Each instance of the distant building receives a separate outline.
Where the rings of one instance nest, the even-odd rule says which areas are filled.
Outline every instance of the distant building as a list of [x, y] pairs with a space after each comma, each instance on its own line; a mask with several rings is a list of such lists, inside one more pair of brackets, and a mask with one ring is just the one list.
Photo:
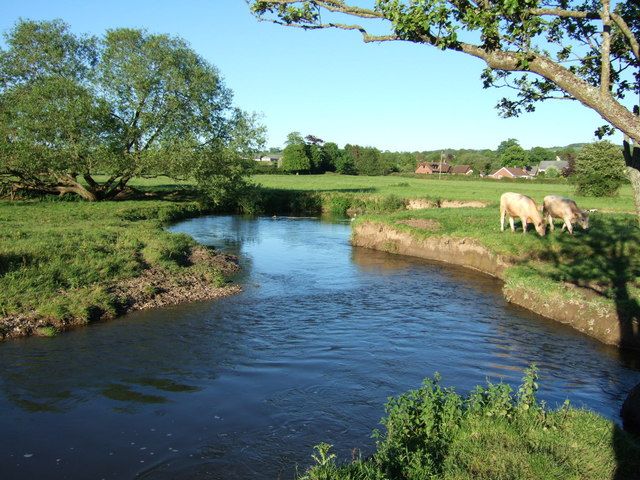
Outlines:
[[261, 164], [266, 165], [275, 165], [280, 168], [282, 164], [282, 155], [270, 154], [266, 155], [262, 155], [253, 159]]
[[473, 173], [473, 171], [470, 165], [455, 165], [457, 166], [452, 166], [449, 173], [456, 175], [469, 175]]
[[561, 173], [570, 166], [567, 161], [561, 160], [556, 156], [556, 160], [548, 161], [543, 161], [539, 163], [538, 170], [539, 173], [544, 173], [551, 169], [555, 169], [559, 173]]
[[489, 176], [496, 179], [507, 178], [533, 178], [527, 171], [521, 168], [517, 167], [501, 167], [501, 168]]
[[421, 162], [418, 166], [415, 171], [416, 174], [434, 174], [443, 173], [447, 174], [450, 173], [452, 167], [448, 163], [430, 162]]

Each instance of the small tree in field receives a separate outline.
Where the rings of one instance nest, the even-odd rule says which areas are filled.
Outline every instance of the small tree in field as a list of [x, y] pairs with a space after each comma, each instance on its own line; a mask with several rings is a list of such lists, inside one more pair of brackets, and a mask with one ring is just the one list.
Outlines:
[[616, 195], [620, 187], [626, 179], [625, 170], [625, 165], [620, 148], [608, 141], [602, 141], [585, 146], [579, 153], [576, 159], [574, 173], [572, 177], [577, 186], [577, 193], [581, 195], [601, 197]]

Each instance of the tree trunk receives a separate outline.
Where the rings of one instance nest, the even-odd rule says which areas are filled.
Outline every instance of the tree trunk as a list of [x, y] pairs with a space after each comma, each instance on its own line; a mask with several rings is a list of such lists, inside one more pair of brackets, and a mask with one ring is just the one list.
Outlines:
[[80, 196], [84, 199], [88, 201], [97, 201], [98, 199], [97, 195], [93, 192], [86, 189], [81, 185], [77, 185], [63, 186], [57, 186], [53, 189], [58, 192], [60, 196], [64, 195], [68, 193], [74, 193]]
[[636, 213], [640, 225], [640, 171], [628, 165], [627, 170], [628, 174], [632, 187]]
[[[632, 185], [634, 201], [639, 224], [640, 224], [640, 140], [631, 138], [625, 134], [623, 144], [623, 154], [629, 178]], [[638, 106], [635, 106], [633, 112], [637, 119], [640, 113], [640, 109]]]

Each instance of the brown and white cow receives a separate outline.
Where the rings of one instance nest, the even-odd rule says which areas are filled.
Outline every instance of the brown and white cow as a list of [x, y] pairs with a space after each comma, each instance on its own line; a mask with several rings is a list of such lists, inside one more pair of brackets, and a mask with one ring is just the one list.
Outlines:
[[514, 218], [520, 218], [522, 223], [523, 233], [526, 233], [527, 227], [527, 223], [532, 223], [540, 237], [545, 235], [546, 228], [544, 221], [534, 200], [527, 196], [521, 194], [510, 192], [505, 192], [500, 199], [500, 209], [501, 231], [504, 231], [505, 216], [509, 215], [509, 221], [512, 232], [515, 232]]
[[551, 231], [554, 231], [554, 226], [553, 219], [558, 218], [563, 219], [564, 223], [562, 227], [562, 232], [566, 228], [573, 235], [573, 223], [578, 223], [586, 231], [589, 227], [589, 212], [578, 208], [577, 204], [571, 199], [555, 195], [549, 195], [544, 197], [543, 204], [543, 216], [547, 219]]

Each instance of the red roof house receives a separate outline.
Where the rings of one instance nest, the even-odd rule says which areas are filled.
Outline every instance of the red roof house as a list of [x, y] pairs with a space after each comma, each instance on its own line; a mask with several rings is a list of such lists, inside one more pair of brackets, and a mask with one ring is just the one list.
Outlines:
[[473, 173], [473, 172], [472, 168], [468, 165], [455, 165], [457, 166], [452, 166], [449, 173], [459, 175], [469, 175]]
[[499, 179], [504, 178], [533, 178], [528, 172], [521, 168], [517, 167], [501, 167], [500, 169], [489, 176], [493, 178]]

